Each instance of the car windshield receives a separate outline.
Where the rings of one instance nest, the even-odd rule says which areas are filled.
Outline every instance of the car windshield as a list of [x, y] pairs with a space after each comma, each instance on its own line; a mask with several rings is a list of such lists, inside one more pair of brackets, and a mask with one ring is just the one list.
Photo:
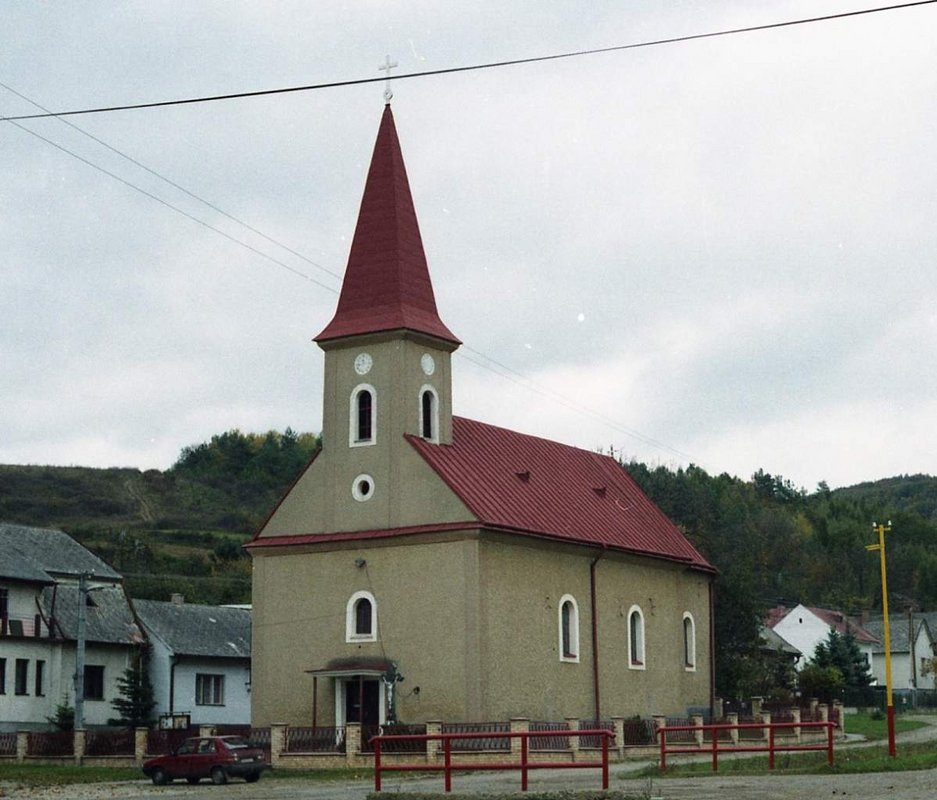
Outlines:
[[251, 744], [244, 737], [232, 737], [223, 739], [227, 748], [232, 749], [242, 749], [251, 747]]

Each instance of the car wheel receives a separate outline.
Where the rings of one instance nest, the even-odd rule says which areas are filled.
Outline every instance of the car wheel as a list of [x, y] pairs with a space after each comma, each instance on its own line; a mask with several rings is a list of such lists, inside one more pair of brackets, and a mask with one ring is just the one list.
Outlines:
[[169, 775], [162, 768], [157, 768], [152, 772], [151, 778], [154, 785], [167, 785], [170, 781]]
[[198, 784], [200, 782], [200, 778], [198, 777], [189, 777], [186, 779], [188, 783], [194, 785], [194, 784]]
[[217, 785], [223, 785], [227, 783], [227, 775], [224, 769], [219, 766], [215, 766], [211, 771], [210, 776], [213, 783]]
[[254, 772], [245, 775], [245, 781], [249, 783], [253, 783], [258, 781], [261, 776], [261, 772]]

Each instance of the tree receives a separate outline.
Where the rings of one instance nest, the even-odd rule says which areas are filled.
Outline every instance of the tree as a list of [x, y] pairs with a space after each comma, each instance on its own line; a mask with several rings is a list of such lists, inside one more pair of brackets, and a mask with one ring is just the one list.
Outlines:
[[831, 629], [825, 642], [821, 642], [817, 646], [811, 663], [818, 667], [825, 668], [834, 667], [839, 670], [845, 686], [854, 687], [862, 687], [869, 686], [872, 682], [868, 661], [865, 656], [860, 650], [853, 634], [849, 632], [841, 634]]
[[798, 681], [803, 698], [816, 698], [822, 702], [832, 702], [834, 693], [845, 685], [842, 673], [836, 666], [820, 666], [814, 663], [809, 663], [799, 672]]
[[733, 571], [722, 575], [715, 585], [715, 639], [718, 644], [715, 654], [716, 693], [725, 698], [733, 698], [751, 694], [764, 679], [764, 665], [761, 655], [760, 625], [764, 610], [756, 598], [750, 579], [744, 574]]
[[55, 713], [52, 717], [47, 717], [47, 721], [59, 731], [71, 731], [74, 729], [75, 709], [70, 703], [68, 694], [66, 692], [60, 703], [56, 706]]
[[120, 717], [109, 719], [109, 724], [131, 727], [148, 727], [153, 721], [152, 711], [155, 706], [154, 693], [149, 679], [145, 649], [141, 647], [135, 656], [133, 662], [117, 680], [119, 696], [110, 703]]

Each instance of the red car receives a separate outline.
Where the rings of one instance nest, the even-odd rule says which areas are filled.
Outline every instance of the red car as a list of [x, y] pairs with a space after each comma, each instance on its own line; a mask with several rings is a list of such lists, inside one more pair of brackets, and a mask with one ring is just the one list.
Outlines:
[[225, 784], [230, 777], [242, 777], [248, 782], [258, 781], [264, 769], [270, 768], [265, 759], [264, 751], [251, 745], [245, 738], [238, 736], [189, 737], [174, 753], [147, 760], [143, 766], [143, 772], [157, 785], [164, 785], [177, 778], [183, 778], [193, 785], [203, 778], [210, 778], [214, 784]]

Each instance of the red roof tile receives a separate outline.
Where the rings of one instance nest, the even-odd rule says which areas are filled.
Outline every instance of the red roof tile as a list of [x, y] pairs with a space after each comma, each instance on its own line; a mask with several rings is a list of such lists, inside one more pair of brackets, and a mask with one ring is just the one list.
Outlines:
[[846, 615], [839, 611], [815, 607], [808, 607], [808, 609], [830, 626], [840, 634], [852, 633], [856, 640], [863, 643], [877, 643], [878, 639], [870, 633], [860, 626], [851, 621]]
[[456, 344], [461, 343], [439, 318], [403, 159], [390, 107], [386, 105], [383, 114], [367, 178], [338, 306], [334, 318], [314, 340], [320, 342], [353, 335], [403, 329], [419, 332]]
[[[842, 636], [848, 631], [852, 633], [858, 642], [867, 643], [877, 643], [878, 639], [868, 631], [850, 619], [841, 611], [816, 607], [803, 606]], [[773, 629], [778, 623], [789, 615], [795, 609], [784, 606], [776, 606], [766, 611], [765, 623], [768, 627]]]
[[435, 445], [410, 434], [406, 438], [459, 497], [484, 526], [596, 545], [677, 561], [709, 572], [714, 570], [679, 530], [649, 499], [616, 461], [600, 454], [459, 417], [453, 417], [453, 445]]

